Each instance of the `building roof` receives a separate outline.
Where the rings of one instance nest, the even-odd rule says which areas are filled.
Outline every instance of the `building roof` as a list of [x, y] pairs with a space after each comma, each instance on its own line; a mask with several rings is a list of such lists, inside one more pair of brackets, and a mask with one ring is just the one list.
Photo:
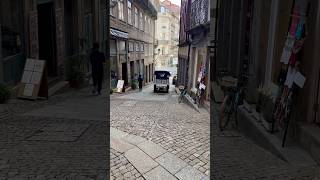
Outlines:
[[170, 11], [176, 14], [180, 14], [180, 6], [177, 5], [172, 3], [172, 2], [168, 0], [165, 0], [160, 3], [160, 4], [164, 6]]

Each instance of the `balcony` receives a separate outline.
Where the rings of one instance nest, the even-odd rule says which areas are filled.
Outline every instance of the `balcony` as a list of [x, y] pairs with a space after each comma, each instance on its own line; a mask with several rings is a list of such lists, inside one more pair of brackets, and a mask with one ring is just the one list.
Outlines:
[[147, 11], [149, 12], [152, 17], [157, 18], [157, 12], [155, 8], [150, 1], [151, 0], [138, 0], [139, 4]]
[[191, 10], [190, 27], [189, 31], [190, 30], [202, 25], [207, 25], [205, 24], [209, 23], [209, 0], [195, 0], [191, 5]]

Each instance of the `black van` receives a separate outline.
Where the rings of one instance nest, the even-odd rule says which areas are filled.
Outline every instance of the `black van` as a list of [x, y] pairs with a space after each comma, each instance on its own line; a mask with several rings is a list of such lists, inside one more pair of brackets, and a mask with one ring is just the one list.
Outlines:
[[155, 75], [154, 88], [154, 92], [163, 91], [165, 91], [167, 94], [169, 91], [169, 87], [170, 87], [169, 83], [169, 79], [171, 75], [169, 71], [155, 71]]

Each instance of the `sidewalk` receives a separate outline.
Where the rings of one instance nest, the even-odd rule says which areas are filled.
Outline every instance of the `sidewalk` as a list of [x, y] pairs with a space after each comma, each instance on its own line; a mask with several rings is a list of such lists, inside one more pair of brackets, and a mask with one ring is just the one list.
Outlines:
[[[112, 127], [110, 132], [111, 140], [111, 148], [117, 152], [123, 153], [125, 158], [132, 164], [133, 168], [130, 168], [129, 171], [124, 174], [124, 178], [128, 178], [134, 176], [144, 178], [147, 180], [159, 179], [160, 180], [173, 180], [177, 179], [182, 180], [209, 180], [209, 177], [205, 175], [196, 169], [192, 167], [182, 160], [177, 156], [167, 151], [160, 146], [156, 144], [141, 137], [137, 136], [118, 130]], [[118, 176], [117, 172], [121, 169], [113, 165], [117, 164], [116, 160], [111, 160], [111, 173], [110, 178], [112, 180], [114, 179], [113, 175]]]

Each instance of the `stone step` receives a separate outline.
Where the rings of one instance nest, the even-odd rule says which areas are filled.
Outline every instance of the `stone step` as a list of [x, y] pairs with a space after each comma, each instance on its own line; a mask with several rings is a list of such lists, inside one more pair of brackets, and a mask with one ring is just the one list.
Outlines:
[[69, 82], [67, 81], [60, 81], [56, 83], [51, 85], [48, 90], [48, 93], [49, 97], [68, 87], [69, 86]]
[[267, 150], [276, 156], [289, 163], [290, 164], [304, 166], [309, 166], [316, 165], [316, 163], [306, 151], [296, 145], [293, 145], [282, 147], [282, 139], [278, 138], [277, 135], [272, 134], [267, 131], [253, 116], [252, 112], [250, 113], [241, 105], [238, 112], [238, 127], [241, 132], [247, 137], [253, 141], [258, 145], [263, 148]]

